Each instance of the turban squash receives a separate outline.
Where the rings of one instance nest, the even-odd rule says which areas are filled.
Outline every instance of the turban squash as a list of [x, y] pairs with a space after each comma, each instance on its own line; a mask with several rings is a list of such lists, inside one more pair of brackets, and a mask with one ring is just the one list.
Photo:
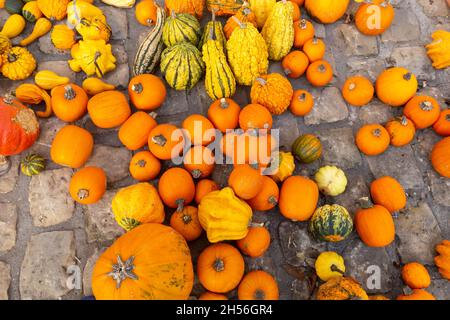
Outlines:
[[192, 289], [194, 276], [193, 269], [189, 247], [183, 237], [170, 227], [159, 224], [146, 223], [128, 232], [119, 238], [100, 256], [95, 265], [92, 276], [92, 287], [94, 296], [98, 300], [171, 300], [187, 299]]
[[432, 34], [433, 42], [432, 42], [426, 46], [428, 56], [432, 60], [432, 64], [434, 68], [438, 69], [442, 69], [447, 68], [450, 64], [450, 32], [442, 30], [438, 30]]

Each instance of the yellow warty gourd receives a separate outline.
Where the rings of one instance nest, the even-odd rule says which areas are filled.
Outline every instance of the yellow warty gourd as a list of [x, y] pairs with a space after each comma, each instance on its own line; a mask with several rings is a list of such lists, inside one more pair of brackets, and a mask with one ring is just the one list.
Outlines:
[[29, 36], [22, 40], [19, 44], [22, 46], [26, 46], [28, 45], [40, 37], [44, 35], [50, 31], [52, 27], [52, 23], [47, 19], [42, 17], [37, 20], [34, 27], [32, 32]]
[[92, 96], [105, 91], [114, 90], [115, 86], [107, 83], [98, 78], [92, 77], [84, 80], [82, 84], [82, 88], [85, 90], [88, 95], [92, 95]]
[[38, 72], [37, 72], [34, 79], [36, 84], [41, 88], [46, 90], [50, 90], [57, 86], [62, 85], [68, 84], [71, 80], [67, 77], [60, 76], [56, 73], [52, 71], [48, 70], [43, 70]]
[[6, 21], [0, 33], [4, 34], [5, 35], [10, 39], [11, 39], [21, 34], [25, 28], [26, 24], [25, 20], [21, 15], [17, 14], [12, 14]]
[[442, 30], [438, 30], [432, 34], [433, 42], [426, 46], [428, 56], [432, 60], [433, 64], [432, 64], [434, 68], [438, 69], [442, 69], [447, 68], [450, 64], [450, 32]]
[[268, 17], [265, 23], [261, 33], [268, 47], [269, 59], [276, 61], [280, 60], [290, 52], [294, 42], [294, 27], [292, 21], [293, 10], [294, 8], [291, 1], [282, 0], [276, 3]]
[[[0, 33], [0, 55], [4, 52], [5, 52], [11, 48], [11, 42], [7, 36], [2, 33]], [[1, 66], [1, 62], [0, 60], [0, 64]]]
[[273, 8], [276, 3], [276, 0], [249, 0], [251, 10], [252, 10], [256, 17], [256, 21], [258, 26], [258, 28], [263, 28], [264, 25], [269, 15]]
[[261, 75], [266, 74], [268, 69], [268, 54], [266, 42], [256, 28], [250, 23], [240, 23], [238, 28], [235, 29], [227, 43], [228, 60], [231, 68], [235, 76], [237, 83], [248, 86], [252, 84], [255, 79]]
[[[53, 21], [56, 20], [61, 20], [65, 18], [66, 17], [69, 0], [37, 0], [38, 7], [44, 15], [44, 16]], [[84, 1], [79, 1], [82, 2]]]
[[73, 26], [77, 26], [83, 18], [89, 20], [97, 16], [103, 15], [103, 11], [91, 3], [84, 1], [73, 1], [68, 4], [67, 9], [67, 22]]

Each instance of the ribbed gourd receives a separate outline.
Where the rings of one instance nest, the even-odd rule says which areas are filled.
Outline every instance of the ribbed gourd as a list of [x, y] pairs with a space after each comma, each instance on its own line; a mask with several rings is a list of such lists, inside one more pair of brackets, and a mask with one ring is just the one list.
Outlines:
[[163, 31], [163, 27], [165, 22], [166, 17], [164, 9], [158, 6], [157, 11], [157, 18], [156, 25], [152, 29], [147, 35], [140, 45], [138, 50], [136, 54], [133, 66], [133, 71], [134, 75], [138, 75], [146, 73], [152, 73], [154, 69], [160, 60], [162, 52], [165, 44], [161, 41]]
[[205, 67], [200, 51], [195, 46], [189, 42], [183, 42], [165, 49], [162, 53], [160, 67], [162, 72], [165, 76], [166, 80], [171, 87], [177, 90], [188, 90], [193, 88], [202, 77]]
[[280, 60], [290, 52], [294, 42], [294, 27], [292, 21], [293, 9], [294, 11], [293, 5], [291, 1], [282, 0], [276, 3], [268, 17], [265, 23], [261, 33], [267, 44], [269, 56], [269, 59], [276, 61]]
[[176, 14], [173, 10], [171, 15], [167, 18], [163, 28], [163, 36], [162, 36], [164, 44], [168, 47], [172, 46], [184, 41], [187, 41], [191, 43], [196, 46], [199, 42], [201, 35], [201, 27], [199, 22], [193, 15], [185, 13]]
[[216, 16], [214, 10], [212, 13], [212, 19], [205, 26], [202, 37], [201, 38], [198, 47], [201, 51], [202, 49], [204, 44], [209, 40], [211, 32], [212, 32], [215, 38], [215, 40], [219, 41], [219, 42], [225, 52], [227, 39], [226, 38], [223, 30], [223, 26], [221, 22], [216, 20]]
[[267, 73], [268, 67], [268, 54], [266, 42], [256, 28], [250, 23], [241, 23], [240, 21], [239, 27], [235, 29], [227, 43], [227, 53], [229, 62], [232, 70], [236, 78], [238, 84], [250, 86], [257, 77]]
[[446, 68], [450, 66], [450, 32], [442, 30], [436, 30], [432, 35], [433, 40], [430, 44], [426, 45], [427, 54], [432, 61], [433, 67], [437, 69], [442, 69]]
[[214, 38], [214, 30], [211, 28], [209, 40], [203, 45], [203, 60], [206, 66], [205, 87], [207, 94], [214, 100], [231, 97], [234, 95], [236, 88], [236, 81], [232, 71], [229, 65], [220, 40]]

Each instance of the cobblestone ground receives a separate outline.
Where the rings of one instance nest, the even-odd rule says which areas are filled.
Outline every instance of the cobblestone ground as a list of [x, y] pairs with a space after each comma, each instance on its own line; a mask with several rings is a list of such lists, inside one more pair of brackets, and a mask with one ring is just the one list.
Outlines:
[[[349, 274], [362, 282], [369, 293], [382, 293], [395, 298], [403, 289], [399, 267], [403, 263], [418, 261], [426, 264], [433, 280], [429, 290], [439, 299], [450, 299], [450, 282], [442, 279], [433, 264], [434, 246], [443, 238], [450, 239], [450, 180], [441, 178], [432, 170], [428, 157], [433, 144], [440, 138], [430, 130], [419, 130], [413, 143], [403, 148], [392, 148], [382, 155], [370, 158], [360, 154], [354, 143], [354, 133], [363, 124], [372, 122], [383, 123], [402, 111], [387, 106], [375, 99], [368, 106], [357, 108], [347, 105], [341, 97], [339, 89], [347, 77], [354, 74], [363, 74], [374, 80], [379, 72], [386, 67], [395, 65], [407, 67], [417, 75], [421, 84], [421, 92], [436, 96], [445, 109], [445, 99], [450, 99], [450, 70], [437, 71], [432, 68], [423, 46], [430, 41], [430, 33], [438, 28], [450, 31], [449, 10], [444, 0], [394, 0], [396, 15], [394, 23], [386, 33], [378, 37], [367, 37], [360, 34], [352, 24], [345, 24], [342, 20], [332, 25], [315, 24], [317, 37], [324, 38], [328, 48], [326, 59], [332, 63], [335, 73], [333, 83], [322, 89], [311, 88], [304, 78], [292, 81], [294, 88], [305, 88], [313, 92], [316, 102], [314, 110], [304, 118], [297, 118], [288, 112], [275, 118], [274, 127], [282, 129], [281, 144], [289, 148], [294, 139], [301, 133], [316, 133], [324, 143], [324, 155], [320, 161], [310, 165], [297, 165], [297, 174], [312, 175], [320, 165], [335, 164], [345, 169], [349, 180], [348, 191], [336, 198], [320, 198], [320, 204], [335, 202], [345, 206], [354, 214], [357, 199], [368, 194], [368, 186], [374, 178], [384, 175], [391, 175], [399, 180], [408, 192], [408, 206], [396, 219], [397, 235], [394, 243], [385, 248], [370, 248], [365, 246], [354, 232], [347, 240], [337, 244], [318, 243], [311, 239], [306, 229], [306, 224], [287, 221], [275, 210], [268, 213], [255, 213], [257, 222], [267, 221], [272, 237], [271, 249], [262, 257], [257, 259], [246, 258], [247, 269], [263, 269], [275, 275], [280, 285], [280, 298], [285, 299], [310, 299], [315, 286], [314, 271], [309, 267], [319, 251], [327, 249], [337, 251], [344, 256]], [[97, 255], [123, 232], [114, 222], [110, 209], [111, 197], [118, 188], [134, 183], [127, 171], [128, 163], [132, 154], [120, 145], [116, 130], [99, 130], [87, 116], [76, 123], [91, 131], [95, 136], [95, 151], [89, 163], [105, 168], [109, 181], [108, 192], [99, 203], [86, 207], [74, 203], [66, 191], [73, 170], [60, 167], [49, 161], [47, 171], [32, 178], [19, 174], [19, 157], [12, 157], [12, 167], [8, 174], [0, 178], [0, 299], [78, 299], [91, 293], [90, 274]], [[128, 10], [102, 6], [99, 1], [95, 1], [104, 11], [113, 31], [112, 42], [119, 65], [115, 71], [107, 75], [106, 80], [124, 89], [128, 85], [129, 71], [139, 42], [147, 31], [135, 21], [133, 9]], [[191, 92], [169, 91], [168, 99], [158, 111], [158, 121], [179, 124], [190, 113], [205, 113], [210, 102], [200, 82]], [[68, 55], [55, 50], [47, 35], [29, 47], [39, 60], [39, 69], [50, 69], [80, 84], [84, 75], [72, 73], [67, 64]], [[57, 118], [41, 121], [41, 136], [31, 151], [39, 153], [49, 159], [49, 146], [56, 131], [64, 125]], [[66, 287], [67, 269], [74, 264], [80, 267], [83, 281], [81, 288], [70, 290]], [[381, 287], [373, 290], [367, 287], [367, 268], [372, 265], [381, 267]], [[224, 187], [231, 168], [218, 165], [212, 177]], [[235, 97], [242, 107], [249, 102], [249, 89], [241, 87]], [[13, 89], [17, 84], [2, 78], [0, 82], [0, 95]], [[204, 237], [191, 245], [194, 259], [207, 242]], [[275, 63], [270, 66], [270, 72], [281, 72], [280, 63]], [[0, 26], [8, 18], [5, 10], [0, 10]], [[203, 290], [197, 282], [191, 295], [196, 296]], [[355, 12], [355, 2], [347, 13]]]

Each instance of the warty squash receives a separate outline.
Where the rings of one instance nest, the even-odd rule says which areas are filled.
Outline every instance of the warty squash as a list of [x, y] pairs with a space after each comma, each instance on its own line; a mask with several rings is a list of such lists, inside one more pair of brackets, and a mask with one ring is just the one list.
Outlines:
[[289, 53], [294, 43], [294, 29], [292, 21], [292, 17], [294, 8], [292, 2], [285, 0], [281, 0], [276, 3], [270, 13], [265, 23], [261, 33], [267, 45], [270, 60], [279, 61]]
[[288, 79], [277, 73], [272, 73], [270, 74], [257, 77], [252, 86], [250, 95], [252, 103], [260, 104], [267, 108], [272, 114], [278, 115], [283, 113], [289, 106], [291, 102], [293, 94], [293, 89], [291, 84]]
[[273, 8], [276, 3], [276, 0], [249, 0], [251, 10], [253, 11], [256, 17], [256, 19], [257, 25], [259, 29], [262, 29], [269, 15]]
[[71, 55], [73, 59], [68, 61], [71, 69], [76, 72], [84, 71], [89, 76], [95, 75], [101, 78], [108, 72], [116, 68], [116, 59], [112, 53], [112, 47], [103, 40], [82, 40], [71, 47]]
[[239, 22], [244, 23], [248, 23], [246, 22], [252, 23], [257, 28], [256, 17], [250, 8], [249, 9], [248, 3], [244, 2], [244, 3], [237, 13], [233, 16], [228, 19], [223, 29], [227, 40], [228, 39], [229, 39], [233, 31], [238, 27], [239, 27]]
[[357, 281], [352, 278], [348, 277], [332, 277], [326, 282], [320, 286], [317, 292], [317, 300], [369, 300], [367, 294], [362, 287]]
[[44, 16], [53, 21], [54, 20], [61, 20], [65, 18], [67, 14], [68, 4], [69, 4], [69, 0], [37, 0], [38, 7], [40, 10], [44, 15]]
[[102, 92], [90, 98], [88, 102], [87, 109], [93, 123], [100, 128], [112, 128], [120, 126], [128, 119], [131, 114], [131, 110], [127, 99], [125, 95], [119, 91], [113, 90]]
[[52, 97], [52, 104], [53, 110], [56, 116], [60, 119], [67, 122], [73, 122], [79, 119], [86, 113], [88, 101], [88, 97], [86, 93], [82, 88], [77, 85], [73, 84], [67, 84], [58, 86], [52, 89], [51, 93]]
[[3, 53], [0, 57], [3, 63], [1, 66], [2, 75], [11, 80], [23, 80], [29, 77], [36, 68], [36, 61], [33, 55], [26, 48], [18, 47], [12, 47], [11, 49]]
[[207, 7], [210, 12], [214, 12], [218, 16], [228, 16], [233, 15], [240, 9], [243, 4], [244, 0], [206, 0]]
[[442, 30], [437, 30], [431, 36], [433, 40], [430, 44], [426, 45], [427, 53], [432, 62], [433, 67], [437, 69], [444, 69], [450, 66], [450, 32]]
[[170, 14], [166, 19], [163, 29], [162, 39], [164, 43], [167, 47], [170, 47], [184, 41], [190, 42], [195, 46], [197, 46], [199, 42], [201, 35], [201, 29], [199, 21], [192, 15], [187, 13], [182, 13], [176, 14], [173, 10]]
[[70, 50], [72, 47], [76, 42], [78, 37], [75, 31], [67, 26], [62, 24], [63, 25], [55, 25], [51, 33], [51, 39], [52, 43], [55, 47], [56, 48], [62, 50]]
[[227, 39], [225, 36], [223, 28], [222, 22], [216, 20], [216, 16], [214, 11], [213, 10], [211, 20], [205, 25], [203, 33], [198, 46], [199, 50], [202, 50], [204, 44], [211, 38], [211, 34], [213, 35], [213, 39], [219, 41], [223, 51], [225, 52]]
[[17, 14], [11, 14], [4, 24], [2, 28], [0, 33], [6, 36], [10, 39], [11, 39], [21, 34], [25, 28], [26, 24], [25, 20], [21, 15]]
[[89, 19], [87, 18], [82, 18], [78, 24], [76, 25], [76, 29], [83, 39], [84, 40], [103, 40], [108, 43], [111, 35], [111, 30], [110, 26], [106, 23], [106, 18], [103, 14], [98, 16], [95, 16]]
[[19, 44], [22, 46], [26, 46], [28, 45], [40, 37], [44, 35], [50, 31], [52, 27], [52, 23], [47, 19], [42, 17], [37, 20], [34, 26], [32, 33], [27, 37], [20, 41]]
[[37, 72], [34, 78], [35, 83], [41, 88], [46, 90], [50, 90], [57, 86], [69, 84], [70, 80], [68, 77], [61, 76], [54, 72], [49, 70], [43, 70], [38, 72]]
[[52, 161], [62, 166], [66, 166], [72, 168], [80, 168], [87, 162], [92, 152], [94, 144], [94, 140], [91, 133], [84, 129], [74, 125], [66, 125], [57, 132], [53, 140], [50, 152], [50, 154]]
[[[96, 6], [91, 3], [93, 2], [82, 0], [83, 1], [76, 0], [70, 2], [67, 6], [67, 18], [68, 26], [75, 28], [80, 22], [83, 19], [91, 20], [94, 17], [104, 16], [102, 10]], [[106, 17], [105, 20], [106, 23]]]
[[187, 13], [192, 15], [200, 19], [202, 18], [205, 4], [205, 0], [166, 0], [165, 3], [166, 8], [169, 12], [182, 13]]
[[189, 247], [181, 235], [170, 227], [153, 223], [146, 223], [126, 233], [119, 238], [100, 256], [95, 265], [92, 275], [92, 289], [96, 300], [174, 300], [187, 299], [192, 291], [194, 275]]

